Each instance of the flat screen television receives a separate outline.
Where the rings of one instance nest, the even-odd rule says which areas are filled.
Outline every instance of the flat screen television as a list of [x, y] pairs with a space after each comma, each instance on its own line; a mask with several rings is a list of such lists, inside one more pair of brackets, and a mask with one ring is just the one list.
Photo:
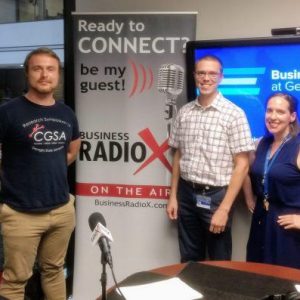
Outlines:
[[225, 40], [191, 41], [187, 43], [186, 52], [186, 70], [188, 99], [191, 100], [197, 98], [198, 92], [195, 86], [193, 77], [194, 63], [201, 57], [208, 54], [213, 54], [220, 58], [223, 63], [224, 69], [224, 78], [220, 84], [219, 89], [224, 96], [239, 106], [245, 111], [250, 125], [253, 138], [261, 137], [265, 132], [264, 119], [265, 103], [267, 98], [272, 94], [278, 92], [286, 92], [291, 94], [299, 100], [298, 109], [298, 116], [300, 116], [300, 37], [296, 36], [276, 36], [278, 37]]

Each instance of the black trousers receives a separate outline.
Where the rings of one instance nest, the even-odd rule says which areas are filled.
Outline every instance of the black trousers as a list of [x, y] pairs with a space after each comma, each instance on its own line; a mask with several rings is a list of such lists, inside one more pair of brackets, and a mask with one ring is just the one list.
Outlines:
[[[182, 179], [180, 178], [178, 190], [179, 207], [178, 216], [178, 231], [179, 245], [181, 257], [181, 262], [206, 260], [207, 256], [211, 260], [231, 260], [232, 250], [231, 224], [232, 220], [232, 213], [230, 213], [228, 222], [225, 231], [219, 234], [210, 233], [209, 228], [212, 215], [219, 206], [226, 192], [226, 187], [214, 188], [202, 190], [192, 186]], [[196, 195], [204, 192], [207, 197], [211, 198], [211, 202], [210, 209], [197, 207]]]

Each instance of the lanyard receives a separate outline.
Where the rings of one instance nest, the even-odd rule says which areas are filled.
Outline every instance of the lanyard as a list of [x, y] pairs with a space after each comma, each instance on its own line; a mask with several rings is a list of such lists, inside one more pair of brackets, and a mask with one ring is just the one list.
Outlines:
[[264, 196], [266, 201], [267, 201], [268, 197], [269, 186], [268, 177], [269, 172], [271, 168], [271, 167], [278, 156], [283, 147], [287, 141], [291, 139], [291, 135], [287, 135], [282, 142], [280, 146], [276, 151], [271, 159], [270, 158], [271, 150], [271, 146], [269, 146], [266, 156], [264, 164], [264, 171], [262, 183], [263, 185]]

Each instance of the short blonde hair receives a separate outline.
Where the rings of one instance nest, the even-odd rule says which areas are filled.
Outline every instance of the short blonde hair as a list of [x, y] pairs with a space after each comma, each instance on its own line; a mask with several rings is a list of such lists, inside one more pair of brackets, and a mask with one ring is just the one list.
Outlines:
[[223, 74], [223, 63], [217, 56], [213, 55], [205, 55], [203, 56], [198, 59], [197, 60], [195, 63], [195, 67], [197, 64], [197, 63], [203, 60], [209, 60], [214, 61], [219, 63], [220, 67], [220, 73]]

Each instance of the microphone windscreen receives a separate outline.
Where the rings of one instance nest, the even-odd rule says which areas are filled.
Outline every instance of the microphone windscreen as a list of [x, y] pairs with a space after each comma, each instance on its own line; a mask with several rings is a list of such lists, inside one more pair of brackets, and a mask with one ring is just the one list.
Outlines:
[[100, 223], [104, 226], [106, 226], [106, 223], [104, 218], [102, 214], [98, 212], [94, 212], [94, 213], [90, 215], [88, 220], [89, 224], [91, 230], [93, 231], [97, 224]]
[[174, 64], [162, 64], [159, 70], [158, 77], [158, 83], [157, 87], [159, 92], [166, 93], [168, 93], [174, 96], [178, 96], [182, 91], [183, 90], [184, 76], [184, 70], [181, 66]]

